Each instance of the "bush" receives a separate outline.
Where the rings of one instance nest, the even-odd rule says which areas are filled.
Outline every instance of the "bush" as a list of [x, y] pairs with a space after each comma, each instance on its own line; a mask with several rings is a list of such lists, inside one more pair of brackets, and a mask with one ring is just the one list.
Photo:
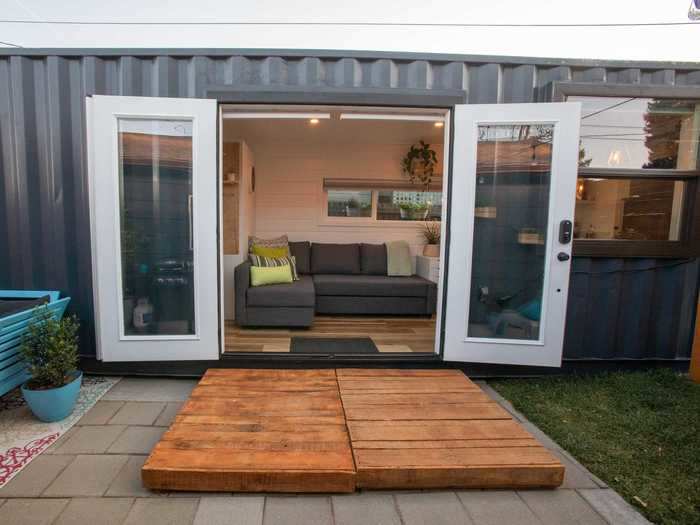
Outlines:
[[66, 317], [57, 321], [46, 307], [37, 307], [27, 329], [22, 341], [21, 352], [27, 364], [31, 378], [28, 383], [28, 388], [35, 390], [58, 388], [70, 383], [74, 378], [72, 374], [77, 369], [78, 359], [78, 338], [77, 333], [79, 326], [76, 316]]

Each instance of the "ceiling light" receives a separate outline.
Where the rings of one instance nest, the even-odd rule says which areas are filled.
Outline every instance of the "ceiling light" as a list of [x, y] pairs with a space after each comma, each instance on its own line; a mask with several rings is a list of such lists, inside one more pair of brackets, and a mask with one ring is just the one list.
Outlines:
[[311, 118], [309, 121], [309, 122], [311, 125], [315, 125], [319, 123], [319, 119], [317, 118]]
[[444, 126], [444, 122], [440, 121], [437, 121], [433, 123], [436, 128], [442, 128]]

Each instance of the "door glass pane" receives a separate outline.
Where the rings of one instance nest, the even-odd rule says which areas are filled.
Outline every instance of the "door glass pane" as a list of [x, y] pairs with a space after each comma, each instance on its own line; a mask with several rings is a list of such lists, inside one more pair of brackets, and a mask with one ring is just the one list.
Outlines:
[[540, 336], [540, 320], [542, 307], [551, 171], [551, 157], [554, 126], [549, 124], [481, 125], [478, 136], [471, 288], [469, 308], [468, 336], [479, 338], [538, 340]]
[[195, 334], [193, 267], [192, 211], [192, 122], [183, 120], [118, 119], [119, 145], [120, 205], [122, 286], [125, 335], [185, 335]]

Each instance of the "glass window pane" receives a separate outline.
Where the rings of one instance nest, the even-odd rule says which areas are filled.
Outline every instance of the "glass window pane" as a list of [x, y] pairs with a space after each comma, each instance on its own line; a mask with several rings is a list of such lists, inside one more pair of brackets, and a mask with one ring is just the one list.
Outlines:
[[574, 239], [666, 240], [679, 240], [684, 192], [684, 182], [669, 180], [578, 178], [574, 230]]
[[475, 210], [468, 336], [475, 338], [538, 340], [540, 336], [540, 318], [542, 306], [551, 170], [551, 148], [554, 129], [552, 125], [520, 125], [479, 125], [476, 179]]
[[587, 167], [616, 168], [644, 168], [692, 170], [698, 168], [698, 145], [700, 134], [700, 101], [696, 100], [625, 97], [597, 97], [569, 96], [568, 101], [580, 101], [582, 105], [580, 156], [580, 165]]
[[122, 286], [125, 335], [183, 335], [195, 333], [192, 235], [192, 125], [190, 121], [168, 120], [118, 119], [119, 139], [120, 207]]
[[378, 191], [377, 215], [377, 219], [382, 220], [440, 220], [441, 216], [441, 192], [405, 191]]
[[328, 190], [328, 217], [372, 217], [372, 195], [371, 191], [357, 191], [335, 190]]

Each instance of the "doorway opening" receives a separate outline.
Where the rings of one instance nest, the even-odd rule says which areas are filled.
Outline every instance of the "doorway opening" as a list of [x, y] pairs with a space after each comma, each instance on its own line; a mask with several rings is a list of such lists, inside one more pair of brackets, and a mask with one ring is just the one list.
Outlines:
[[[430, 356], [437, 353], [442, 291], [440, 238], [444, 228], [449, 116], [447, 110], [345, 106], [278, 106], [220, 105], [220, 225], [222, 338], [224, 355], [255, 353], [290, 355]], [[289, 276], [279, 267], [291, 265]], [[263, 284], [269, 275], [275, 284]]]

